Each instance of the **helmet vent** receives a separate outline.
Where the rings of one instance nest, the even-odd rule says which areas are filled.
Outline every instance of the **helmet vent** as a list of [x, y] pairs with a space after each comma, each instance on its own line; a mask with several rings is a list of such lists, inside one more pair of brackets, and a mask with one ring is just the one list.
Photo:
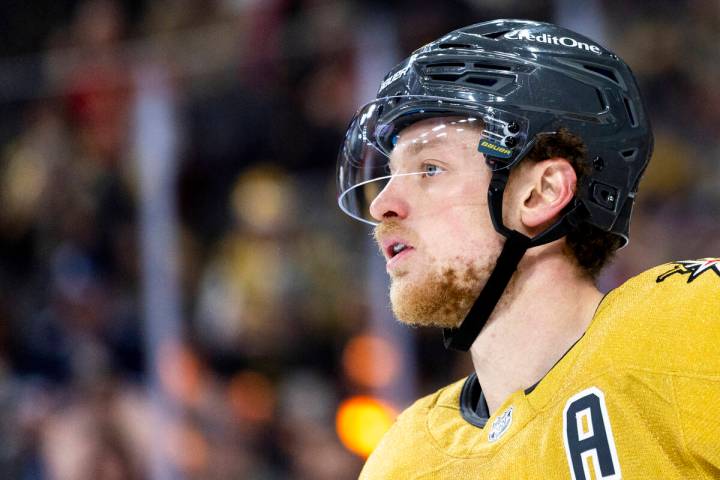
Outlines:
[[492, 39], [496, 39], [512, 31], [512, 29], [505, 29], [495, 32], [481, 35], [484, 37]]
[[441, 43], [438, 47], [441, 49], [472, 49], [476, 48], [472, 46], [473, 45], [458, 43]]
[[588, 70], [601, 75], [607, 78], [617, 84], [620, 84], [617, 73], [614, 70], [607, 68], [591, 64], [583, 64], [582, 67]]
[[453, 82], [457, 81], [462, 75], [463, 74], [457, 73], [458, 74], [448, 73], [445, 73], [441, 74], [431, 74], [427, 76], [433, 80], [440, 81]]
[[607, 106], [607, 104], [604, 97], [602, 93], [599, 89], [595, 89], [596, 94], [598, 98], [601, 108], [602, 109], [604, 110]]
[[445, 68], [438, 68], [436, 73], [431, 73], [426, 70], [426, 80], [462, 84], [489, 91], [499, 91], [513, 83], [514, 78], [500, 74], [483, 74], [479, 72], [466, 72], [464, 67], [462, 68], [452, 69], [444, 67]]
[[624, 150], [620, 152], [623, 157], [626, 161], [630, 162], [634, 161], [636, 156], [637, 156], [638, 150], [639, 149], [633, 148], [635, 149], [630, 149]]
[[636, 116], [634, 113], [632, 105], [628, 98], [624, 96], [623, 99], [625, 107], [628, 117], [630, 124], [633, 127], [637, 127], [638, 125], [637, 121]]
[[493, 64], [483, 63], [474, 63], [474, 67], [476, 68], [487, 69], [498, 70], [507, 71], [511, 71], [513, 67], [506, 65]]
[[426, 67], [425, 71], [430, 74], [439, 70], [443, 70], [444, 73], [448, 69], [452, 70], [461, 69], [465, 68], [465, 63], [457, 62], [446, 62], [442, 63], [435, 63]]
[[463, 80], [466, 81], [464, 82], [487, 87], [491, 87], [495, 86], [498, 82], [497, 78], [477, 76], [469, 76]]

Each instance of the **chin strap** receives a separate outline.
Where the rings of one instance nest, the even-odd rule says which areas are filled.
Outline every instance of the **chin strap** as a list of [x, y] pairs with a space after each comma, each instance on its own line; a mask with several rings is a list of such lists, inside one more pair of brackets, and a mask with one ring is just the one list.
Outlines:
[[575, 218], [577, 207], [573, 208], [564, 214], [556, 223], [540, 234], [532, 238], [514, 230], [507, 228], [502, 222], [502, 202], [504, 191], [509, 175], [509, 169], [504, 169], [493, 172], [488, 193], [488, 203], [491, 217], [495, 230], [507, 238], [494, 268], [487, 281], [465, 318], [459, 327], [451, 329], [447, 328], [443, 329], [444, 344], [446, 348], [462, 351], [468, 351], [492, 313], [508, 284], [520, 261], [528, 249], [551, 242], [565, 236]]

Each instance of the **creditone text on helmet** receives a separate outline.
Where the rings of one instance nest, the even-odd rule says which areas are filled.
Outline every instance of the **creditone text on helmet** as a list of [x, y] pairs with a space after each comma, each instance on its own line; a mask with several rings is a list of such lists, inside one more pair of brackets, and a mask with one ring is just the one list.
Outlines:
[[527, 30], [518, 30], [507, 33], [504, 38], [514, 40], [526, 40], [541, 43], [557, 45], [567, 47], [577, 48], [583, 50], [589, 51], [601, 55], [602, 51], [598, 46], [578, 41], [571, 37], [562, 37], [552, 36], [545, 33], [538, 35], [533, 35]]

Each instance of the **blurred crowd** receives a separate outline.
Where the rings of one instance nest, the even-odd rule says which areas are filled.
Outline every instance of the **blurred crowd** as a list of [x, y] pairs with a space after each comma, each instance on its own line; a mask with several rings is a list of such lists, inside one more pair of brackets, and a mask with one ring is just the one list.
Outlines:
[[[334, 160], [347, 123], [359, 103], [359, 48], [382, 50], [386, 45], [360, 46], [357, 37], [368, 19], [382, 18], [393, 31], [393, 55], [401, 55], [453, 28], [501, 16], [552, 20], [559, 3], [485, 0], [366, 2], [343, 0], [161, 0], [155, 1], [49, 0], [0, 7], [6, 41], [0, 43], [0, 402], [0, 477], [19, 480], [192, 479], [355, 479], [362, 464], [362, 454], [350, 451], [336, 430], [336, 415], [343, 398], [377, 393], [405, 374], [416, 375], [414, 398], [469, 372], [468, 360], [442, 350], [438, 332], [404, 330], [412, 357], [403, 359], [391, 342], [373, 336], [369, 319], [385, 299], [368, 289], [369, 230], [343, 217], [335, 206]], [[599, 281], [605, 291], [650, 266], [667, 261], [720, 255], [720, 146], [720, 91], [714, 84], [719, 75], [720, 6], [715, 1], [657, 2], [598, 0], [608, 45], [626, 59], [639, 78], [656, 131], [656, 151], [640, 191], [629, 244]], [[150, 67], [163, 70], [175, 111], [178, 142], [173, 202], [178, 208], [179, 316], [180, 333], [152, 346], [147, 342], [143, 302], [147, 301], [139, 228], [139, 189], [135, 123], [139, 73]], [[164, 459], [165, 478], [151, 475], [157, 457]], [[160, 438], [153, 431], [158, 417], [166, 418]], [[370, 365], [378, 355], [386, 368], [373, 370]]]

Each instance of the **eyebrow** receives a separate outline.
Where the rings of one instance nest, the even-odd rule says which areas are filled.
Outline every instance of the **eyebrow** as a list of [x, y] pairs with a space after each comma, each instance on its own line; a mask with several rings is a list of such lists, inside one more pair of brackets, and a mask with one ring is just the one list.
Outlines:
[[[420, 155], [425, 149], [435, 147], [447, 140], [447, 133], [442, 129], [434, 129], [433, 130], [439, 132], [434, 135], [429, 136], [418, 141], [420, 137], [416, 138], [414, 142], [412, 141], [406, 144], [407, 154], [414, 156]], [[470, 131], [479, 128], [478, 132], [481, 138], [483, 133], [483, 121], [478, 123], [467, 123], [467, 127]], [[391, 172], [393, 169], [392, 154], [388, 162]]]
[[[434, 146], [438, 143], [440, 143], [446, 139], [447, 134], [445, 130], [447, 125], [442, 124], [442, 127], [438, 126], [432, 128], [432, 131], [440, 133], [425, 138], [420, 142], [411, 142], [408, 147], [412, 155], [417, 155], [427, 148]], [[468, 128], [469, 130], [478, 129], [480, 136], [482, 136], [484, 129], [482, 121], [477, 123], [468, 123], [462, 126], [462, 129]], [[453, 126], [457, 129], [459, 126], [453, 122]]]
[[[407, 145], [407, 154], [411, 156], [418, 156], [424, 150], [428, 148], [434, 147], [441, 143], [442, 140], [436, 137], [432, 137], [424, 140], [420, 142], [411, 143]], [[393, 162], [393, 156], [391, 153], [388, 164], [391, 171], [395, 170], [393, 164], [398, 162]]]
[[[443, 142], [446, 135], [442, 133], [438, 135], [430, 138], [425, 139], [420, 142], [414, 142], [409, 145], [409, 152], [413, 155], [418, 155], [424, 150], [428, 148], [434, 147]], [[442, 135], [442, 139], [438, 137]]]

